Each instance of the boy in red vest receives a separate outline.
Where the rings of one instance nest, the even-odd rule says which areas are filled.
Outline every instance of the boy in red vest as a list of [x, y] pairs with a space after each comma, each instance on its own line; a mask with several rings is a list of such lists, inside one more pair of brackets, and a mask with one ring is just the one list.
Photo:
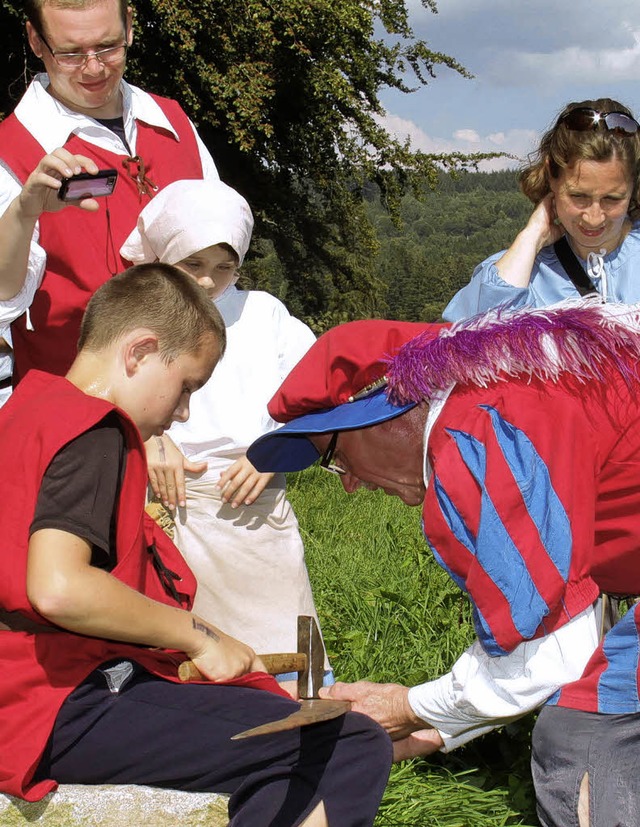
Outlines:
[[[244, 729], [287, 715], [298, 707], [267, 674], [253, 650], [190, 611], [196, 581], [176, 548], [144, 513], [147, 466], [142, 441], [189, 416], [189, 396], [206, 382], [225, 347], [225, 325], [204, 291], [187, 276], [166, 264], [134, 266], [101, 287], [89, 303], [82, 325], [77, 357], [65, 378], [32, 370], [0, 412], [0, 455], [4, 472], [0, 481], [0, 522], [4, 528], [0, 565], [0, 608], [5, 630], [0, 632], [0, 791], [36, 801], [60, 783], [136, 783], [187, 790], [229, 792], [231, 825], [372, 825], [392, 759], [388, 736], [368, 718], [354, 713], [309, 728], [239, 741], [229, 739]], [[210, 682], [180, 684], [177, 669], [188, 657]]]

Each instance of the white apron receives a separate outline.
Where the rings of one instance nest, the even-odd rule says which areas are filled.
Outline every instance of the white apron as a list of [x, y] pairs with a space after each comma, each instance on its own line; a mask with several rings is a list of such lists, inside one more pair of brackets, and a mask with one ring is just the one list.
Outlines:
[[187, 479], [186, 508], [177, 510], [174, 540], [197, 578], [198, 586], [193, 611], [232, 636], [248, 644], [258, 653], [293, 652], [297, 651], [297, 616], [303, 614], [317, 618], [296, 517], [286, 495], [283, 475], [276, 475], [255, 503], [249, 506], [241, 505], [235, 509], [221, 501], [220, 492], [211, 480]]

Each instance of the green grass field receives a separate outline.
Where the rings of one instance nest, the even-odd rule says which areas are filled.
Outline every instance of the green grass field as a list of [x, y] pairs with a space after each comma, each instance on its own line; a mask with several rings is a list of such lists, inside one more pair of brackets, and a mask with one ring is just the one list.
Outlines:
[[[289, 495], [299, 520], [323, 633], [338, 680], [364, 679], [413, 685], [442, 675], [473, 638], [468, 603], [449, 578], [435, 563], [423, 538], [420, 525], [421, 512], [379, 492], [359, 491], [350, 497], [344, 493], [338, 479], [316, 468], [288, 477]], [[500, 825], [537, 825], [529, 769], [529, 738], [532, 720], [529, 716], [508, 729], [492, 733], [450, 754], [395, 764], [376, 824], [380, 827], [496, 827]]]

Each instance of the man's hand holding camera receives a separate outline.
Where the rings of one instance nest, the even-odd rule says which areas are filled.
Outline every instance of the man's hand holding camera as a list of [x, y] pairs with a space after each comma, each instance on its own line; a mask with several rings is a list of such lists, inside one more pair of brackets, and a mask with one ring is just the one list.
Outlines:
[[58, 212], [70, 203], [88, 211], [97, 211], [100, 204], [93, 198], [87, 198], [72, 202], [64, 202], [57, 197], [62, 184], [62, 180], [84, 172], [97, 174], [100, 170], [94, 161], [82, 155], [74, 155], [63, 148], [59, 148], [44, 156], [26, 181], [19, 196], [14, 203], [21, 217], [26, 221], [35, 222], [43, 212]]

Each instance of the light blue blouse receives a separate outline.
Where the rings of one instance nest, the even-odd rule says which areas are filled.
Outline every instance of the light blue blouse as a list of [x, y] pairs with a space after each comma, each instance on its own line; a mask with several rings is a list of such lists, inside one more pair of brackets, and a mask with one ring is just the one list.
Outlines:
[[[527, 306], [538, 308], [579, 295], [577, 290], [559, 262], [552, 245], [542, 248], [536, 256], [529, 285], [524, 288], [512, 286], [500, 278], [495, 263], [506, 251], [495, 253], [476, 267], [469, 283], [456, 294], [444, 310], [443, 317], [446, 321], [458, 321], [503, 304], [511, 309]], [[606, 275], [606, 300], [612, 302], [633, 303], [640, 302], [640, 221], [634, 223], [631, 230], [618, 248], [602, 257]], [[597, 292], [602, 292], [602, 279], [600, 275], [589, 274]], [[587, 272], [587, 262], [579, 260]]]

